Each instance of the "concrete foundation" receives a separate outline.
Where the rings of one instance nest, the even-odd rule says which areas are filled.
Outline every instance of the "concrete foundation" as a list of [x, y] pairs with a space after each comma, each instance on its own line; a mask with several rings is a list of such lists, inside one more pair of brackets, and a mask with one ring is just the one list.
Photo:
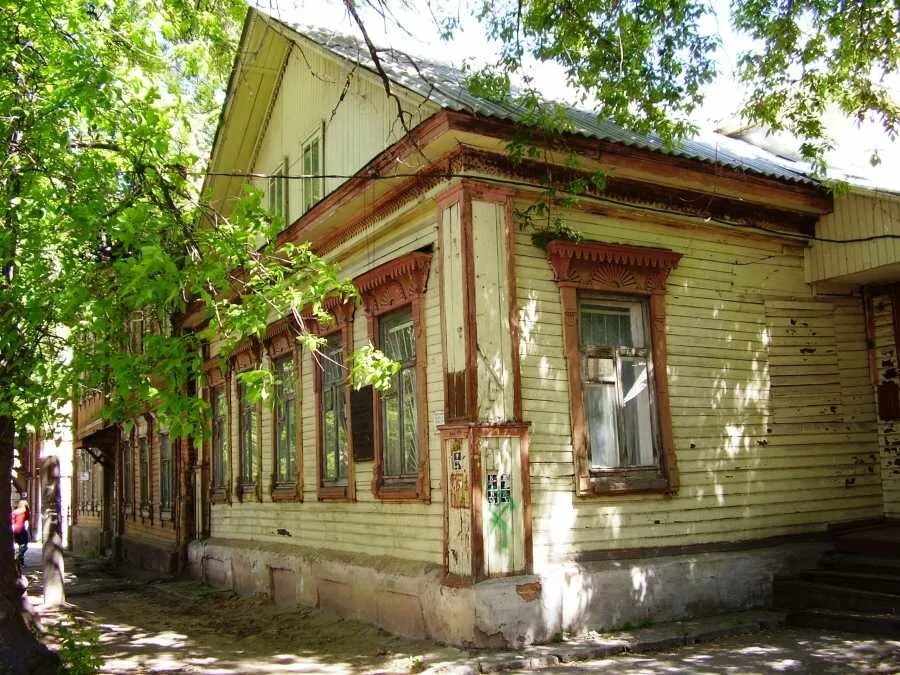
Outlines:
[[123, 560], [130, 568], [158, 572], [165, 574], [176, 574], [178, 570], [178, 554], [176, 550], [151, 544], [126, 537], [122, 537], [119, 542], [119, 549]]
[[94, 557], [102, 555], [106, 549], [107, 545], [105, 534], [100, 528], [96, 527], [81, 525], [72, 525], [69, 529], [69, 546], [74, 553], [88, 557]]
[[745, 550], [586, 563], [558, 563], [539, 574], [487, 580], [465, 589], [442, 586], [439, 566], [360, 555], [329, 554], [303, 547], [220, 539], [191, 542], [188, 559], [192, 575], [213, 585], [232, 589], [239, 593], [265, 595], [278, 604], [314, 606], [344, 617], [371, 623], [403, 636], [424, 637], [450, 644], [486, 647], [518, 647], [550, 641], [561, 632], [572, 633], [662, 622], [770, 605], [773, 576], [814, 567], [827, 546], [823, 543], [784, 544]]

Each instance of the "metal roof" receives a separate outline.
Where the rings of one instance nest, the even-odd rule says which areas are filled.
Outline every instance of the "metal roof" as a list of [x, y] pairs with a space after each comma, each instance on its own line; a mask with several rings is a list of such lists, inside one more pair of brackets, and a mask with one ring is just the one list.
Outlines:
[[[563, 105], [571, 124], [570, 133], [632, 147], [695, 160], [790, 182], [818, 185], [805, 171], [806, 165], [776, 155], [744, 141], [714, 132], [704, 133], [695, 138], [684, 139], [669, 148], [657, 135], [644, 135], [629, 131], [588, 111]], [[464, 73], [454, 66], [388, 47], [378, 52], [382, 67], [392, 81], [446, 109], [521, 123], [525, 116], [525, 109], [516, 105], [490, 101], [472, 94], [467, 87]], [[266, 15], [327, 50], [377, 74], [376, 68], [366, 45], [354, 37], [318, 27], [297, 24]]]

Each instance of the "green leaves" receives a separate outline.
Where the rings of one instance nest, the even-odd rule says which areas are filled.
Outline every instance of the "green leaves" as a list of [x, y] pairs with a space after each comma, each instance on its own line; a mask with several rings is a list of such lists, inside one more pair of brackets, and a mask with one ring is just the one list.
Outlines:
[[[820, 172], [824, 171], [823, 156], [832, 143], [822, 123], [823, 113], [834, 108], [859, 121], [878, 120], [891, 139], [900, 130], [900, 102], [897, 91], [900, 45], [897, 3], [891, 0], [850, 3], [822, 0], [775, 2], [768, 0], [732, 0], [731, 20], [744, 49], [731, 64], [714, 27], [726, 17], [717, 17], [713, 6], [704, 0], [567, 0], [509, 0], [501, 2], [478, 0], [476, 14], [490, 37], [500, 45], [495, 63], [469, 78], [472, 93], [494, 100], [516, 101], [517, 96], [509, 90], [510, 76], [526, 72], [530, 63], [545, 61], [556, 63], [585, 106], [593, 108], [599, 118], [643, 134], [656, 134], [669, 147], [693, 131], [692, 118], [702, 103], [709, 84], [721, 72], [736, 72], [747, 93], [741, 112], [747, 121], [770, 130], [788, 130], [802, 140], [802, 153]], [[551, 131], [554, 127], [535, 116], [535, 126]]]

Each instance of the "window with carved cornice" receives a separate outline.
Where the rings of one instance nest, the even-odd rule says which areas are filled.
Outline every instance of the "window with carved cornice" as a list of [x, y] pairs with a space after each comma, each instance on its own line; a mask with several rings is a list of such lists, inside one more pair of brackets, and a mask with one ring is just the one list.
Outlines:
[[414, 252], [383, 265], [357, 278], [355, 284], [359, 290], [368, 316], [370, 341], [400, 365], [389, 390], [381, 392], [373, 391], [374, 454], [373, 493], [384, 500], [429, 499], [429, 487], [426, 382], [426, 358], [424, 328], [424, 300], [431, 258], [431, 253]]
[[638, 492], [674, 493], [679, 487], [668, 399], [665, 334], [665, 281], [681, 256], [669, 250], [588, 242], [552, 241], [546, 249], [560, 293], [563, 315], [563, 331], [569, 381], [572, 440], [576, 466], [576, 492], [582, 496]]

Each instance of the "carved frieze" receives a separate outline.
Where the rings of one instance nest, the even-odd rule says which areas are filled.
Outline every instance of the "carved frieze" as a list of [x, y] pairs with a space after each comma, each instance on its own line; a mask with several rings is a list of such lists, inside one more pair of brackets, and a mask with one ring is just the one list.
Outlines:
[[370, 316], [377, 316], [396, 308], [411, 303], [416, 298], [424, 294], [426, 290], [431, 257], [431, 253], [414, 252], [373, 269], [357, 278], [355, 284], [361, 295], [367, 312]]
[[606, 244], [598, 242], [574, 242], [555, 240], [547, 245], [547, 257], [553, 269], [556, 282], [561, 286], [570, 286], [602, 291], [627, 291], [639, 293], [661, 292], [669, 274], [682, 255], [663, 249]]

